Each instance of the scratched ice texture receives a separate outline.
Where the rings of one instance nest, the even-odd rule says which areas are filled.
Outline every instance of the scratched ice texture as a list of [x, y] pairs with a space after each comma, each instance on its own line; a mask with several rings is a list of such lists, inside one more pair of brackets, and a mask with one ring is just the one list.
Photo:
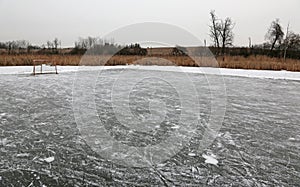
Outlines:
[[[49, 74], [36, 76], [24, 75], [0, 75], [0, 186], [176, 186], [296, 186], [300, 184], [300, 82], [295, 80], [281, 80], [228, 76], [224, 76], [227, 97], [226, 102], [226, 111], [221, 129], [216, 134], [212, 143], [199, 154], [197, 145], [201, 142], [201, 129], [198, 135], [193, 134], [188, 144], [177, 153], [163, 162], [152, 167], [128, 167], [114, 162], [105, 158], [92, 149], [81, 136], [74, 118], [72, 89], [75, 72], [66, 72], [57, 75]], [[109, 99], [110, 92], [114, 81], [119, 76], [121, 69], [103, 70], [97, 80], [94, 93], [97, 112], [101, 121], [106, 125], [107, 129], [117, 141], [133, 146], [140, 146], [157, 143], [169, 135], [164, 131], [172, 131], [171, 125], [167, 128], [157, 126], [156, 133], [143, 134], [138, 132], [132, 133], [125, 133], [129, 130], [120, 130], [121, 124], [114, 118], [115, 114]], [[180, 111], [175, 109], [180, 105], [180, 99], [176, 91], [165, 82], [150, 78], [136, 85], [129, 96], [131, 113], [140, 120], [145, 116], [150, 115], [147, 104], [146, 99], [155, 96], [165, 102], [169, 108], [167, 121], [176, 121]], [[200, 124], [199, 128], [205, 126], [210, 114], [210, 99], [209, 85], [205, 76], [198, 74], [188, 74], [194, 84], [198, 94]], [[139, 79], [139, 73], [150, 74], [149, 70], [126, 70], [128, 81]], [[171, 79], [176, 79], [180, 72], [151, 71]], [[89, 75], [89, 71], [76, 73], [77, 78], [86, 79]], [[206, 75], [212, 80], [220, 75]], [[184, 85], [184, 80], [176, 83]]]

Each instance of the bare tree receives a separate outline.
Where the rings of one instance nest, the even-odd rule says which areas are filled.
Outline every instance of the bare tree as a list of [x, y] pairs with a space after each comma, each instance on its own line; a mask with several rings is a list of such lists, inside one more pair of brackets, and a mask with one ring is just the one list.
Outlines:
[[53, 45], [54, 49], [57, 49], [60, 43], [60, 42], [56, 37], [53, 41]]
[[53, 41], [53, 47], [56, 53], [58, 53], [58, 47], [61, 43], [60, 39], [59, 41], [58, 38], [55, 38]]
[[47, 43], [46, 44], [48, 49], [52, 49], [53, 47], [53, 43], [51, 41], [47, 41]]
[[225, 47], [234, 45], [233, 44], [233, 40], [234, 36], [233, 32], [234, 24], [231, 18], [227, 18], [223, 21], [222, 19], [221, 21], [219, 30], [221, 42], [222, 48], [222, 54], [226, 53], [225, 52]]
[[81, 38], [81, 36], [78, 41], [75, 42], [75, 47], [79, 49], [88, 49], [94, 47], [96, 46], [94, 45], [98, 45], [102, 44], [102, 40], [100, 38], [94, 37], [88, 36], [90, 37], [85, 38]]
[[285, 40], [285, 41], [287, 48], [287, 49], [296, 50], [300, 50], [300, 34], [297, 34], [291, 31], [290, 31], [287, 36]]
[[21, 51], [22, 50], [27, 49], [30, 44], [28, 41], [24, 40], [18, 40], [14, 41], [10, 41], [6, 42], [6, 46], [8, 50], [8, 54], [11, 54], [12, 52], [16, 52], [20, 53]]
[[95, 37], [90, 37], [90, 35], [87, 39], [87, 47], [90, 48], [94, 47], [97, 43], [97, 38]]
[[11, 53], [15, 48], [15, 42], [13, 41], [9, 41], [7, 42], [8, 54], [12, 54]]
[[16, 48], [18, 48], [18, 49], [19, 54], [22, 49], [27, 49], [30, 44], [28, 41], [24, 40], [19, 40], [15, 41]]
[[283, 39], [284, 35], [284, 33], [281, 25], [280, 24], [280, 23], [279, 19], [277, 19], [272, 22], [270, 27], [265, 37], [267, 38], [265, 39], [268, 39], [271, 44], [271, 50], [272, 52], [274, 48], [277, 43], [280, 45]]
[[222, 54], [226, 53], [225, 52], [225, 48], [228, 46], [231, 46], [233, 43], [234, 34], [233, 33], [234, 24], [230, 17], [225, 19], [226, 20], [218, 19], [215, 13], [215, 11], [211, 11], [210, 13], [211, 21], [211, 25], [209, 26], [210, 30], [210, 36], [213, 42], [214, 42], [214, 46], [220, 49], [221, 46], [222, 48]]
[[211, 16], [210, 22], [211, 20], [211, 25], [209, 26], [210, 30], [210, 36], [213, 42], [214, 42], [214, 46], [218, 48], [220, 48], [220, 45], [219, 40], [220, 34], [219, 29], [220, 31], [220, 25], [219, 20], [218, 20], [214, 10], [213, 9], [210, 13], [210, 18]]
[[17, 48], [22, 49], [26, 49], [30, 44], [28, 41], [24, 40], [19, 40], [15, 41]]

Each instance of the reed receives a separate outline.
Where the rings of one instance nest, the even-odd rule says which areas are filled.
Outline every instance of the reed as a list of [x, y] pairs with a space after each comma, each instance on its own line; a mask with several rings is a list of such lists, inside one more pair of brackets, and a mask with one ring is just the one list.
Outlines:
[[92, 66], [97, 65], [107, 65], [111, 66], [118, 65], [129, 65], [133, 64], [146, 65], [178, 66], [190, 66], [215, 67], [241, 69], [271, 70], [279, 70], [296, 71], [300, 71], [300, 60], [289, 59], [285, 60], [277, 58], [272, 58], [265, 56], [251, 56], [247, 57], [239, 56], [231, 56], [219, 57], [216, 59], [209, 57], [193, 57], [193, 58], [186, 56], [130, 56], [120, 55], [111, 57], [109, 56], [93, 56], [71, 55], [29, 55], [25, 54], [17, 55], [12, 55], [2, 54], [0, 57], [0, 66], [28, 66], [33, 65], [33, 59], [40, 59], [49, 60], [54, 62], [58, 65], [68, 65], [72, 66], [83, 65], [88, 65]]

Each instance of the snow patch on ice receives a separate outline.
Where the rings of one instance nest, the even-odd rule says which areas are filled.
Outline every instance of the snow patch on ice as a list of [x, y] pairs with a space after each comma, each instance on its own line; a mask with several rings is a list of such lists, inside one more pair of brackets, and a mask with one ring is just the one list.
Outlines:
[[230, 133], [229, 132], [225, 132], [224, 137], [226, 140], [228, 144], [232, 145], [236, 145]]
[[192, 157], [196, 156], [196, 154], [191, 152], [192, 153], [188, 153], [188, 155]]
[[296, 142], [300, 141], [300, 139], [298, 138], [291, 137], [287, 140], [291, 141]]
[[217, 74], [222, 75], [237, 76], [244, 77], [261, 78], [282, 79], [296, 80], [300, 80], [300, 72], [281, 71], [263, 70], [257, 70], [235, 69], [223, 68], [201, 67], [192, 67], [170, 66], [146, 66], [130, 65], [128, 66], [123, 66], [124, 68], [129, 69], [153, 70], [162, 71], [180, 72], [191, 73], [198, 73], [202, 74], [215, 75]]
[[4, 146], [8, 143], [8, 139], [6, 138], [2, 138], [4, 139], [0, 139], [0, 145]]
[[20, 153], [15, 156], [17, 157], [27, 157], [31, 154], [27, 153]]
[[0, 113], [0, 119], [1, 119], [8, 114], [4, 113]]
[[[170, 66], [147, 66], [131, 65], [126, 66], [58, 66], [58, 73], [68, 72], [87, 71], [98, 71], [112, 69], [124, 69], [147, 70], [165, 71], [178, 72], [195, 73], [215, 75], [217, 74], [233, 76], [248, 77], [262, 78], [281, 79], [296, 80], [300, 80], [300, 72], [281, 71], [263, 70], [255, 70], [235, 69], [223, 68], [201, 67], [192, 67]], [[0, 69], [0, 74], [32, 74], [32, 66], [2, 66]]]
[[181, 127], [179, 125], [175, 125], [170, 128], [174, 129], [179, 129]]
[[56, 159], [52, 156], [47, 158], [41, 159], [39, 160], [44, 161], [46, 161], [44, 162], [50, 163], [54, 161]]
[[217, 163], [218, 165], [218, 160], [216, 159], [216, 155], [212, 154], [208, 155], [204, 154], [201, 156], [205, 159], [205, 163], [214, 165], [218, 166]]

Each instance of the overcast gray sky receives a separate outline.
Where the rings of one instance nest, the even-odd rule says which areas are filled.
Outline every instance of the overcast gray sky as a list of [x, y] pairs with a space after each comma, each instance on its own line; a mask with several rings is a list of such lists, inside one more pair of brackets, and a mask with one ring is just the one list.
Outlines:
[[272, 20], [279, 18], [285, 29], [289, 21], [292, 28], [289, 28], [295, 32], [300, 33], [300, 0], [209, 0], [205, 1], [195, 0], [84, 0], [0, 0], [0, 22], [1, 26], [0, 35], [0, 41], [15, 40], [23, 39], [28, 40], [35, 44], [43, 44], [57, 36], [61, 40], [63, 46], [73, 46], [74, 42], [79, 36], [83, 37], [90, 36], [102, 36], [118, 28], [135, 23], [146, 22], [159, 22], [172, 24], [183, 28], [190, 32], [202, 41], [205, 39], [209, 40], [208, 32], [209, 18], [209, 12], [213, 9], [220, 18], [231, 17], [236, 24], [234, 29], [235, 37], [234, 45], [245, 46], [248, 44], [248, 38], [251, 37], [254, 44], [263, 42], [265, 34]]

